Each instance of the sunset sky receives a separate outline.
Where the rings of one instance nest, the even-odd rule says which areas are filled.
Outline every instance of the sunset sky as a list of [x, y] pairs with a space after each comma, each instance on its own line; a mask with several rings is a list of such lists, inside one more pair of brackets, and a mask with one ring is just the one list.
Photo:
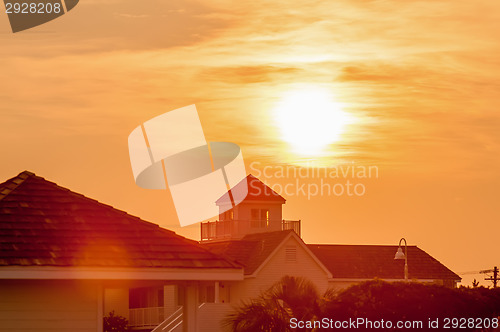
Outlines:
[[[308, 243], [397, 244], [401, 237], [422, 248], [455, 272], [475, 271], [499, 266], [500, 202], [500, 2], [491, 0], [406, 1], [233, 1], [215, 0], [189, 1], [83, 0], [69, 13], [44, 25], [13, 35], [5, 11], [0, 12], [0, 159], [0, 183], [26, 169], [56, 183], [197, 240], [200, 226], [179, 227], [171, 198], [167, 192], [142, 189], [134, 184], [126, 140], [131, 131], [143, 122], [168, 111], [195, 103], [208, 141], [232, 141], [240, 146], [250, 174], [253, 165], [276, 167], [345, 166], [377, 166], [379, 178], [355, 179], [366, 187], [364, 196], [316, 196], [308, 199], [302, 195], [288, 196], [283, 217], [302, 220], [303, 239]], [[295, 183], [293, 178], [260, 177], [267, 185]], [[309, 97], [321, 101], [313, 110], [305, 109]], [[324, 138], [322, 146], [299, 145], [309, 137], [313, 143]], [[306, 178], [302, 183], [318, 183], [318, 179]], [[346, 179], [325, 179], [333, 185]], [[304, 96], [304, 106], [294, 96]], [[471, 275], [463, 281], [470, 285]]]

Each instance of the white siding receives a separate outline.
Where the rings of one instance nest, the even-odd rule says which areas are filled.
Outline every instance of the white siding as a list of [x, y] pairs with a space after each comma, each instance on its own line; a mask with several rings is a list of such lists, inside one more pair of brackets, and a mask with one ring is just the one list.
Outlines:
[[218, 303], [204, 303], [199, 309], [197, 318], [198, 322], [198, 326], [201, 327], [201, 331], [206, 332], [225, 332], [230, 331], [229, 326], [224, 323], [228, 315], [233, 312], [233, 308], [230, 304]]
[[165, 285], [164, 288], [164, 298], [165, 318], [166, 318], [173, 314], [179, 307], [177, 303], [178, 303], [177, 296], [177, 286], [175, 285]]
[[104, 315], [108, 316], [111, 311], [115, 311], [115, 315], [124, 316], [128, 321], [129, 317], [129, 292], [128, 288], [122, 288], [118, 289], [104, 289]]
[[[265, 265], [259, 272], [256, 278], [247, 278], [243, 281], [231, 283], [231, 303], [237, 305], [239, 301], [258, 296], [263, 291], [268, 289], [272, 284], [276, 282], [285, 275], [301, 277], [305, 277], [314, 283], [320, 293], [325, 292], [328, 287], [328, 278], [326, 273], [314, 260], [295, 238], [290, 237], [285, 243], [280, 246], [279, 250]], [[296, 262], [287, 262], [286, 249], [296, 245]]]
[[269, 217], [271, 221], [279, 221], [280, 229], [276, 229], [281, 231], [282, 209], [282, 202], [250, 202], [246, 203], [242, 203], [235, 207], [234, 212], [234, 219], [239, 220], [251, 220], [251, 209], [268, 209], [270, 213]]
[[51, 332], [95, 332], [99, 330], [99, 325], [103, 323], [98, 317], [98, 302], [100, 289], [98, 284], [84, 281], [75, 282], [62, 280], [54, 281], [32, 280], [0, 280], [0, 332], [40, 332], [44, 331]]

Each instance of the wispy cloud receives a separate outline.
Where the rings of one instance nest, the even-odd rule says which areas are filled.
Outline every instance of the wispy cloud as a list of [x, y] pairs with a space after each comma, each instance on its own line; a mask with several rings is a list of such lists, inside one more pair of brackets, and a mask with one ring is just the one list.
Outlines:
[[147, 18], [152, 16], [145, 14], [139, 14], [121, 13], [114, 13], [115, 16], [121, 17], [134, 19], [139, 18]]
[[[272, 112], [283, 94], [300, 86], [317, 86], [330, 91], [359, 122], [351, 124], [340, 142], [331, 145], [324, 158], [328, 163], [350, 162], [380, 166], [381, 178], [361, 200], [325, 197], [311, 203], [292, 197], [285, 212], [308, 221], [307, 231], [316, 242], [333, 241], [330, 234], [340, 234], [339, 240], [349, 242], [372, 241], [375, 234], [381, 243], [406, 233], [416, 241], [428, 241], [430, 251], [447, 250], [448, 261], [463, 264], [457, 254], [471, 235], [461, 229], [479, 220], [490, 230], [473, 240], [480, 253], [490, 252], [498, 229], [498, 193], [500, 158], [500, 93], [500, 42], [500, 5], [499, 1], [345, 0], [334, 1], [288, 0], [265, 1], [191, 0], [170, 1], [84, 0], [71, 13], [27, 33], [12, 34], [6, 23], [0, 29], [0, 85], [0, 131], [2, 135], [0, 173], [4, 179], [27, 168], [80, 192], [169, 227], [176, 225], [174, 209], [164, 194], [142, 191], [134, 185], [129, 165], [126, 137], [139, 123], [170, 110], [196, 102], [207, 140], [235, 142], [241, 146], [246, 160], [272, 165], [295, 162], [303, 156], [292, 155], [290, 146], [282, 140]], [[459, 240], [443, 249], [441, 239], [429, 239], [429, 229]], [[177, 230], [197, 238], [197, 228]], [[359, 233], [359, 225], [367, 230]]]

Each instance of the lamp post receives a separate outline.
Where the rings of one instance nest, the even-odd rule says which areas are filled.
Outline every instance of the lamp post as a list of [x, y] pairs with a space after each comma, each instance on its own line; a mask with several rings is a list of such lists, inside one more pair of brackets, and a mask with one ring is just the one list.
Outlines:
[[[405, 238], [401, 238], [399, 242], [399, 246], [395, 255], [394, 260], [403, 259], [405, 260], [404, 271], [404, 277], [405, 281], [408, 281], [408, 272], [407, 253], [407, 243]], [[405, 252], [403, 253], [401, 246], [402, 241], [404, 241], [405, 248]]]

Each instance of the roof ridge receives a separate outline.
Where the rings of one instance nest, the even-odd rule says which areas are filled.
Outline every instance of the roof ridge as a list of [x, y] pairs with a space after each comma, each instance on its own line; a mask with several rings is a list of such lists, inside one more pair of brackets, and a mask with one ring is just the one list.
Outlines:
[[[110, 205], [76, 192], [68, 188], [62, 186], [43, 177], [39, 176], [32, 172], [25, 170], [14, 177], [0, 184], [0, 201], [16, 189], [17, 189], [29, 179], [33, 178], [44, 181], [47, 184], [53, 185], [58, 189], [66, 192], [71, 195], [84, 200], [99, 204], [101, 207], [109, 209], [117, 213], [122, 213], [128, 216], [137, 220], [137, 221], [152, 227], [158, 227], [163, 229], [168, 232], [178, 235], [175, 232], [161, 227], [157, 224], [149, 221], [143, 220], [142, 218], [132, 215], [125, 211]], [[15, 184], [14, 188], [8, 189], [3, 189], [2, 186], [4, 185], [8, 185], [13, 182]], [[4, 194], [4, 190], [8, 190], [8, 192]], [[14, 182], [18, 179], [18, 183]]]
[[[106, 208], [109, 208], [117, 212], [123, 213], [129, 217], [131, 217], [144, 224], [155, 227], [160, 231], [168, 234], [177, 236], [179, 240], [181, 240], [197, 247], [200, 249], [213, 255], [217, 258], [219, 258], [217, 254], [215, 254], [211, 251], [203, 246], [197, 241], [183, 236], [178, 234], [173, 231], [160, 226], [161, 225], [144, 220], [139, 217], [130, 214], [125, 211], [116, 208], [110, 205], [105, 204], [81, 194], [74, 192], [69, 189], [60, 186], [55, 183], [48, 181], [44, 179], [46, 181], [57, 186], [58, 187], [67, 190], [71, 193], [76, 195], [83, 199], [86, 199], [97, 203], [101, 205]], [[230, 259], [226, 257], [221, 257], [233, 266], [240, 267], [240, 266]]]
[[[35, 173], [25, 170], [16, 176], [9, 179], [0, 184], [0, 201], [22, 185], [28, 178], [33, 177], [38, 177]], [[11, 189], [6, 187], [11, 184], [13, 184]]]
[[263, 184], [263, 185], [271, 190], [271, 195], [277, 196], [282, 198], [284, 199], [280, 194], [275, 191], [267, 184], [259, 178], [250, 173], [249, 174], [245, 179], [248, 181], [250, 180], [259, 181], [259, 183]]
[[199, 245], [197, 241], [179, 235], [172, 231], [96, 200], [37, 176], [33, 173], [26, 171], [0, 184], [0, 195], [6, 196], [17, 188], [16, 192], [0, 202], [0, 219], [3, 224], [0, 228], [0, 235], [6, 238], [5, 249], [0, 250], [0, 266], [89, 266], [175, 268], [220, 268], [241, 270], [242, 266], [228, 258], [220, 256]]
[[245, 196], [243, 200], [261, 201], [281, 201], [283, 205], [286, 201], [286, 199], [261, 180], [252, 174], [248, 174], [236, 184], [230, 188], [227, 192], [217, 199], [215, 203], [218, 205], [222, 204], [230, 199], [229, 192], [239, 192], [243, 190], [245, 191]]

